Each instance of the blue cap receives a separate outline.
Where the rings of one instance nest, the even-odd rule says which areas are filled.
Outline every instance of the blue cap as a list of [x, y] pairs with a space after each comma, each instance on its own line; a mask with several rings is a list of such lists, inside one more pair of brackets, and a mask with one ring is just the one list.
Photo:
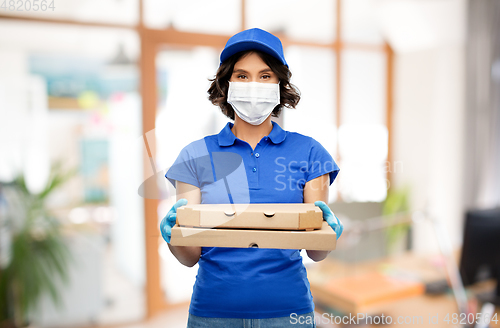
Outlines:
[[280, 62], [288, 67], [283, 52], [283, 48], [280, 39], [268, 32], [258, 28], [252, 28], [238, 33], [231, 37], [227, 42], [220, 56], [220, 63], [222, 63], [230, 57], [238, 52], [250, 50], [258, 50], [268, 54], [278, 59]]

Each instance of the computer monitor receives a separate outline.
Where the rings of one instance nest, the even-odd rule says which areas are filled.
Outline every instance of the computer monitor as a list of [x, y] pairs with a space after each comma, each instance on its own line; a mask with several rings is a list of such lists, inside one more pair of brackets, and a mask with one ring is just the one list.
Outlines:
[[460, 265], [460, 272], [464, 285], [467, 286], [479, 281], [486, 280], [492, 278], [496, 279], [497, 285], [494, 293], [478, 295], [479, 300], [484, 302], [488, 301], [500, 306], [500, 208], [484, 210], [471, 210], [466, 213], [464, 232], [464, 237]]

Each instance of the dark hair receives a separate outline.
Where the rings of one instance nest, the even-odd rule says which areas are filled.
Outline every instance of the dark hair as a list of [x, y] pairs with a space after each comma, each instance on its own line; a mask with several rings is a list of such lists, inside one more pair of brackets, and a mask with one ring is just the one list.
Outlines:
[[297, 87], [290, 83], [290, 79], [292, 75], [290, 70], [277, 59], [269, 54], [254, 50], [250, 50], [237, 53], [229, 58], [220, 65], [214, 78], [209, 80], [212, 82], [210, 88], [208, 89], [209, 99], [213, 104], [219, 106], [224, 114], [234, 121], [234, 110], [231, 105], [227, 102], [227, 93], [229, 86], [229, 81], [232, 75], [235, 63], [243, 57], [251, 53], [256, 53], [271, 69], [278, 77], [280, 85], [280, 104], [273, 109], [271, 115], [278, 118], [283, 107], [294, 108], [298, 103], [300, 99], [300, 92]]

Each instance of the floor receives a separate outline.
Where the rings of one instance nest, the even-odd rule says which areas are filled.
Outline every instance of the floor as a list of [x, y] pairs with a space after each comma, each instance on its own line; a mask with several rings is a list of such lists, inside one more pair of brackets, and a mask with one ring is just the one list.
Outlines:
[[116, 326], [114, 327], [127, 328], [186, 328], [188, 315], [188, 305], [184, 305], [157, 315], [153, 318], [145, 322], [141, 322]]

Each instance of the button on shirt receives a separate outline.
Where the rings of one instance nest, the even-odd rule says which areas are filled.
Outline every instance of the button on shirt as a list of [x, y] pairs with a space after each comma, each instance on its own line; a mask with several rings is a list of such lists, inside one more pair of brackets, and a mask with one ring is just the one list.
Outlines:
[[[201, 204], [242, 203], [303, 203], [303, 189], [306, 182], [325, 174], [329, 174], [329, 184], [333, 182], [339, 171], [337, 164], [323, 146], [313, 138], [294, 132], [285, 131], [276, 122], [272, 122], [273, 128], [269, 135], [261, 139], [254, 149], [246, 142], [235, 137], [231, 130], [234, 124], [229, 121], [219, 134], [209, 136], [191, 143], [183, 148], [175, 162], [166, 174], [167, 179], [175, 186], [175, 180], [185, 182], [201, 189]], [[303, 314], [315, 310], [305, 268], [299, 250], [246, 248], [202, 247], [197, 278], [194, 287], [189, 312], [194, 315], [204, 317], [247, 318], [267, 318], [288, 316], [292, 313]]]

